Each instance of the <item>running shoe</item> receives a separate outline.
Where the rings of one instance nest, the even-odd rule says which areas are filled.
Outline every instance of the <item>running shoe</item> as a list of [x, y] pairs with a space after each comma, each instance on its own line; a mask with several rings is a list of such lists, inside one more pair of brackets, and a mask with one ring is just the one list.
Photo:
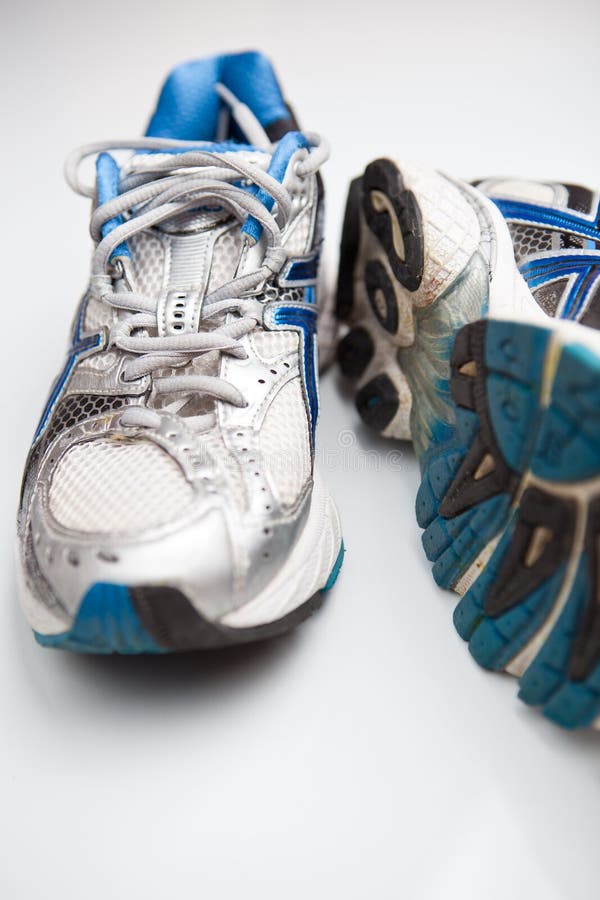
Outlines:
[[[320, 136], [300, 131], [266, 57], [253, 52], [194, 61], [177, 67], [166, 80], [145, 138], [89, 145], [75, 152], [67, 162], [67, 180], [78, 193], [93, 199], [90, 229], [94, 246], [90, 283], [75, 317], [64, 367], [53, 384], [26, 465], [18, 526], [18, 568], [24, 612], [41, 645], [95, 653], [160, 653], [226, 645], [270, 637], [296, 625], [318, 607], [337, 576], [343, 556], [339, 518], [334, 504], [313, 463], [318, 406], [316, 341], [323, 190], [318, 171], [328, 152]], [[86, 159], [93, 176], [84, 181]]]
[[423, 476], [417, 498], [417, 517], [436, 583], [461, 595], [453, 620], [475, 659], [485, 668], [508, 671], [520, 678], [520, 697], [565, 727], [591, 726], [600, 715], [600, 624], [597, 567], [600, 554], [600, 334], [589, 326], [597, 323], [600, 264], [597, 193], [573, 186], [491, 179], [475, 187], [418, 167], [378, 158], [351, 184], [343, 227], [336, 313], [349, 328], [336, 353], [343, 373], [355, 383], [357, 408], [364, 422], [386, 436], [413, 440]]
[[597, 252], [600, 248], [599, 214], [600, 198], [598, 192], [579, 185], [549, 182], [545, 183], [516, 179], [496, 179], [474, 182], [476, 186], [494, 201], [502, 213], [509, 227], [516, 262], [536, 301], [548, 315], [564, 319], [578, 321], [593, 328], [600, 328], [600, 298], [599, 259]]

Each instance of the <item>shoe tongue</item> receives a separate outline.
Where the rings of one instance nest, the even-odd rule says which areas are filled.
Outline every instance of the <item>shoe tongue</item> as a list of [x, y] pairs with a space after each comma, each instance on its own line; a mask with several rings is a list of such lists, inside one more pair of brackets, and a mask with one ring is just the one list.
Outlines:
[[[241, 144], [231, 141], [224, 142], [198, 142], [196, 150], [201, 151], [231, 154], [245, 161], [266, 167], [271, 156], [266, 152], [248, 144]], [[178, 156], [177, 152], [154, 152], [137, 152], [121, 165], [121, 175], [140, 174], [153, 171], [158, 161], [173, 160]]]
[[[152, 228], [140, 233], [128, 241], [137, 290], [157, 299], [158, 333], [164, 336], [182, 333], [174, 330], [182, 323], [188, 331], [200, 328], [203, 299], [210, 291], [234, 278], [241, 256], [243, 241], [240, 222], [226, 209], [211, 201], [206, 206], [181, 213]], [[188, 398], [178, 393], [153, 398], [151, 406], [191, 416], [211, 411], [215, 404], [209, 397]], [[201, 355], [181, 368], [161, 370], [160, 375], [180, 375], [191, 374], [218, 375], [220, 363], [219, 353], [213, 352]], [[122, 167], [122, 175], [151, 173], [157, 161], [166, 158], [172, 160], [173, 154], [151, 153], [145, 154], [137, 153]], [[268, 155], [252, 148], [230, 150], [263, 167], [268, 165]], [[221, 150], [221, 146], [212, 144], [210, 149]], [[218, 322], [211, 322], [208, 327], [214, 327]]]
[[[209, 290], [233, 278], [240, 258], [242, 238], [238, 221], [225, 209], [214, 203], [201, 208], [184, 212], [167, 220], [159, 225], [130, 239], [129, 243], [137, 286], [141, 292], [159, 296], [169, 291], [198, 291], [201, 297]], [[200, 144], [198, 149], [231, 153], [262, 168], [268, 166], [269, 154], [247, 145], [228, 144]], [[154, 171], [157, 162], [166, 159], [173, 160], [174, 153], [135, 153], [121, 168], [122, 175], [141, 175]]]
[[142, 293], [159, 298], [168, 291], [195, 291], [202, 297], [209, 291], [234, 277], [242, 250], [242, 238], [239, 222], [224, 214], [200, 211], [183, 216], [175, 231], [154, 228], [132, 238], [129, 243], [137, 289]]
[[487, 179], [479, 184], [479, 188], [493, 198], [500, 199], [508, 199], [550, 206], [559, 206], [564, 205], [568, 195], [567, 189], [561, 184], [550, 182], [537, 182], [524, 179], [494, 178]]

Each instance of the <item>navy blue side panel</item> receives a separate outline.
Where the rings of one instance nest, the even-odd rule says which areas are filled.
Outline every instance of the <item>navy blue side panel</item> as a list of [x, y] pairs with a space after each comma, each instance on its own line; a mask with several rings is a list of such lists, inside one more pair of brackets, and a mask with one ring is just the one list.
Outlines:
[[292, 258], [279, 276], [278, 283], [282, 286], [304, 286], [315, 282], [317, 278], [320, 253], [318, 250], [305, 257]]
[[542, 227], [551, 228], [574, 233], [597, 240], [598, 236], [598, 228], [599, 210], [591, 217], [587, 217], [570, 212], [514, 200], [507, 200], [492, 198], [494, 203], [498, 206], [505, 218], [514, 221], [536, 224]]

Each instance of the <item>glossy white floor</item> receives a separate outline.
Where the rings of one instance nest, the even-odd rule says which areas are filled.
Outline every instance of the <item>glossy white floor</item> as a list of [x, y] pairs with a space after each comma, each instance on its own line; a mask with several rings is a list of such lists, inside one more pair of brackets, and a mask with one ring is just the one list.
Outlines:
[[600, 735], [564, 733], [518, 703], [511, 679], [486, 675], [474, 665], [450, 622], [454, 599], [433, 587], [412, 512], [418, 471], [410, 449], [369, 437], [330, 373], [322, 384], [321, 457], [341, 510], [348, 552], [340, 579], [323, 611], [295, 633], [271, 644], [223, 654], [169, 659], [84, 659], [36, 647], [16, 604], [12, 556], [13, 520], [21, 468], [45, 393], [61, 358], [70, 316], [85, 280], [88, 260], [87, 205], [61, 184], [60, 163], [71, 146], [95, 139], [133, 136], [142, 130], [162, 74], [180, 59], [256, 45], [274, 56], [289, 95], [306, 126], [329, 134], [334, 153], [325, 173], [329, 192], [329, 257], [335, 262], [346, 181], [376, 155], [396, 153], [472, 177], [489, 173], [522, 173], [598, 184], [597, 55], [600, 9], [595, 0], [484, 3], [306, 2], [302, 4], [131, 0], [22, 2], [3, 9], [1, 40], [3, 321], [2, 600], [0, 607], [0, 767], [1, 895], [11, 900], [125, 898], [293, 899], [423, 898], [588, 900], [596, 887], [600, 812]]

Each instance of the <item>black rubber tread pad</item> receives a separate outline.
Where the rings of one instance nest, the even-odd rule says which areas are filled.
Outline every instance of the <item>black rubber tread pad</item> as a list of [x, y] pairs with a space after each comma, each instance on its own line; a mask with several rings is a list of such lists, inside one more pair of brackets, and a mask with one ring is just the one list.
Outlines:
[[375, 377], [365, 384], [358, 392], [355, 399], [356, 407], [363, 421], [370, 427], [380, 431], [384, 430], [396, 414], [399, 404], [399, 398], [398, 393], [391, 379], [385, 373]]
[[371, 361], [375, 350], [373, 341], [367, 330], [361, 326], [349, 331], [339, 343], [336, 350], [337, 360], [342, 372], [346, 377], [357, 378], [361, 376]]
[[[439, 508], [440, 515], [446, 518], [452, 518], [476, 505], [501, 493], [514, 493], [520, 480], [519, 476], [508, 467], [498, 446], [488, 412], [486, 391], [485, 344], [487, 322], [482, 320], [461, 329], [456, 336], [451, 361], [451, 374], [450, 385], [452, 398], [457, 405], [476, 412], [479, 423], [479, 431], [445, 494]], [[478, 479], [474, 476], [486, 456], [492, 457], [493, 465], [489, 473]], [[475, 366], [475, 374], [466, 374], [460, 371], [470, 364]]]
[[[370, 304], [375, 315], [381, 326], [391, 334], [395, 334], [398, 328], [398, 307], [396, 295], [390, 278], [382, 262], [375, 259], [367, 262], [365, 269], [365, 284]], [[378, 302], [378, 295], [383, 298], [385, 308], [383, 313]]]
[[591, 594], [579, 621], [576, 636], [574, 640], [568, 671], [569, 677], [574, 681], [584, 681], [597, 666], [600, 659], [600, 597], [599, 593], [600, 561], [598, 557], [600, 534], [600, 497], [591, 503], [589, 508], [585, 542], [585, 550], [587, 555], [589, 570], [589, 581]]
[[326, 598], [322, 592], [318, 592], [294, 610], [274, 622], [243, 628], [235, 628], [210, 621], [202, 617], [180, 590], [165, 585], [129, 588], [132, 601], [143, 627], [159, 645], [171, 651], [181, 652], [230, 646], [271, 638], [294, 628], [320, 608]]
[[[537, 488], [532, 487], [525, 490], [519, 504], [519, 516], [511, 542], [494, 585], [485, 601], [484, 610], [487, 615], [496, 617], [517, 605], [557, 571], [570, 556], [574, 535], [576, 511], [574, 501], [557, 497]], [[536, 533], [541, 528], [547, 530], [548, 534], [539, 557], [527, 565], [527, 554]]]
[[[389, 159], [379, 159], [374, 161], [366, 168], [362, 182], [362, 205], [367, 224], [382, 244], [395, 277], [409, 291], [416, 291], [420, 286], [423, 274], [424, 262], [423, 230], [420, 210], [414, 194], [404, 188], [404, 184], [399, 168]], [[391, 208], [379, 211], [373, 206], [372, 191], [378, 191], [386, 197]], [[394, 215], [403, 240], [404, 249], [402, 257], [398, 254], [394, 239], [394, 227], [396, 223], [391, 219]]]
[[[518, 483], [518, 479], [512, 476], [502, 457], [491, 441], [487, 441], [480, 431], [474, 439], [439, 507], [439, 514], [445, 518], [452, 518], [481, 503], [501, 493], [513, 493]], [[489, 473], [479, 478], [474, 477], [487, 456], [493, 458], [494, 468]]]
[[348, 318], [352, 310], [354, 286], [354, 269], [358, 253], [360, 232], [359, 219], [362, 191], [362, 178], [358, 177], [351, 182], [346, 203], [340, 248], [340, 258], [336, 299], [336, 314], [338, 318], [344, 320]]

